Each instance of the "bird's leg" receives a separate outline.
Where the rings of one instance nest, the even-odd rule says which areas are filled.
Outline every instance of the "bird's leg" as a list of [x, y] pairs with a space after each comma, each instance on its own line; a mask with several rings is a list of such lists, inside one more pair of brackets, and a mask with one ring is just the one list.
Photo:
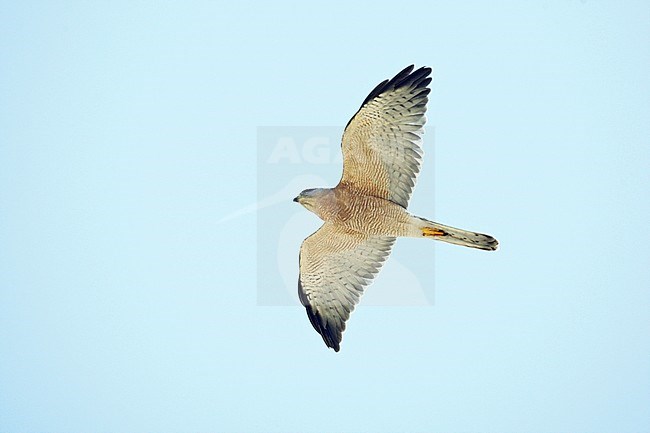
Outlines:
[[443, 231], [435, 228], [429, 227], [424, 227], [421, 229], [423, 237], [430, 237], [443, 236], [447, 234]]

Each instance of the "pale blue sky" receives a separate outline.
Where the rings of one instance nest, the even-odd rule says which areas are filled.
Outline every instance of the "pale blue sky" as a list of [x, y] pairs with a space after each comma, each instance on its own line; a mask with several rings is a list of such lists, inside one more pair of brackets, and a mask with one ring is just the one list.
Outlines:
[[[309, 5], [304, 2], [251, 3], [187, 2], [0, 2], [0, 432], [637, 432], [650, 430], [650, 278], [648, 246], [650, 242], [650, 3], [563, 0], [528, 2], [409, 2]], [[372, 87], [412, 62], [434, 68], [424, 170], [410, 209], [449, 224], [491, 233], [501, 241], [502, 250], [490, 253], [408, 239], [399, 241], [395, 253], [403, 261], [430, 256], [430, 264], [413, 270], [425, 283], [435, 282], [435, 303], [424, 307], [365, 307], [354, 312], [339, 354], [326, 349], [299, 306], [259, 306], [258, 295], [268, 280], [258, 274], [258, 254], [258, 219], [254, 212], [218, 224], [224, 216], [257, 201], [258, 175], [277, 180], [284, 172], [257, 169], [257, 127], [343, 126]], [[276, 216], [315, 222], [288, 200], [273, 207]], [[334, 165], [326, 180], [335, 182], [339, 175]], [[295, 240], [308, 234], [300, 225]]]

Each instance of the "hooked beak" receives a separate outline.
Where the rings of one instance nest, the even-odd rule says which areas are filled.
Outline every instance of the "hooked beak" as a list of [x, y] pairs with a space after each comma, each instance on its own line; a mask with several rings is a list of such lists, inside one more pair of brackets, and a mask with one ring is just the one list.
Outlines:
[[293, 200], [293, 202], [299, 202], [299, 197], [295, 197]]

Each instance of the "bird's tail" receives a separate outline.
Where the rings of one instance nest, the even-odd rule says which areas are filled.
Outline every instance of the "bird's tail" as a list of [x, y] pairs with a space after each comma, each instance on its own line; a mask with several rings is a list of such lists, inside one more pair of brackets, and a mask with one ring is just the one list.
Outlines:
[[418, 218], [425, 224], [420, 226], [421, 235], [452, 244], [492, 251], [498, 249], [498, 241], [491, 236], [442, 225], [422, 218]]

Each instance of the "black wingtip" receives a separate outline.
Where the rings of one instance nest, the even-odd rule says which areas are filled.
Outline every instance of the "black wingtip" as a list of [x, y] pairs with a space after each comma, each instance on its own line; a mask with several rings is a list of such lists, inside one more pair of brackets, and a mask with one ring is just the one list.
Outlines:
[[334, 329], [331, 324], [328, 324], [318, 312], [313, 309], [303, 289], [302, 284], [299, 277], [298, 282], [298, 290], [299, 298], [302, 304], [306, 309], [307, 315], [313, 327], [321, 336], [327, 347], [332, 348], [335, 352], [339, 352], [340, 348], [340, 343], [342, 339], [342, 330]]
[[340, 330], [334, 329], [323, 319], [319, 313], [315, 311], [310, 305], [305, 306], [308, 317], [313, 327], [321, 336], [327, 347], [331, 348], [336, 352], [340, 352], [340, 343], [342, 339], [342, 334]]
[[429, 67], [421, 67], [414, 71], [415, 65], [409, 65], [389, 80], [385, 80], [378, 85], [370, 92], [361, 105], [361, 107], [376, 97], [388, 90], [395, 89], [403, 87], [426, 88], [431, 81], [430, 75], [433, 70]]
[[[412, 87], [419, 90], [419, 94], [427, 95], [431, 90], [427, 87], [432, 80], [429, 76], [433, 70], [429, 67], [422, 67], [414, 71], [414, 65], [409, 65], [389, 80], [385, 80], [380, 83], [370, 92], [361, 105], [357, 113], [369, 102], [386, 91], [403, 87]], [[354, 117], [353, 115], [346, 125], [346, 129]]]

